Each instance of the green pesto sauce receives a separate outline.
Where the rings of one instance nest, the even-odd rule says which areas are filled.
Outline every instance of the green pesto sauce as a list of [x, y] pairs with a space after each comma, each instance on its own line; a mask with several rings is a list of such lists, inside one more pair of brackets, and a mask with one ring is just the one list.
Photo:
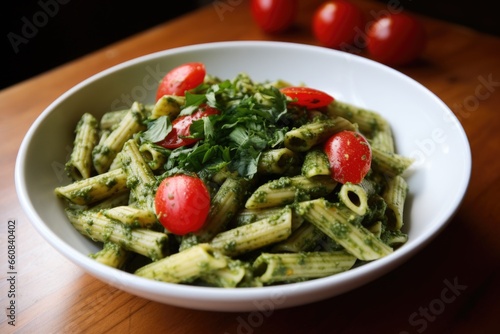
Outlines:
[[277, 189], [282, 189], [290, 187], [293, 185], [292, 180], [288, 177], [282, 177], [278, 179], [273, 181], [269, 184], [269, 188], [274, 190]]
[[93, 154], [96, 155], [100, 154], [101, 155], [107, 156], [111, 155], [112, 151], [108, 146], [104, 145], [99, 145], [95, 147], [94, 150]]
[[116, 179], [117, 178], [113, 178], [107, 177], [103, 179], [102, 184], [103, 184], [109, 189], [113, 188], [114, 186], [118, 184], [118, 183]]
[[233, 252], [236, 249], [237, 245], [238, 244], [234, 241], [230, 241], [226, 243], [225, 243], [223, 248], [225, 248], [223, 249], [229, 252]]
[[267, 197], [268, 193], [265, 191], [258, 190], [254, 192], [253, 197], [255, 202], [260, 203], [266, 203], [267, 201]]
[[139, 183], [139, 179], [136, 177], [131, 175], [131, 176], [127, 178], [126, 185], [127, 188], [132, 190], [136, 188], [137, 187]]
[[336, 222], [337, 223], [332, 224], [331, 229], [331, 231], [336, 238], [341, 239], [346, 239], [349, 233], [349, 228], [344, 224]]
[[85, 200], [87, 202], [91, 200], [92, 199], [91, 194], [93, 187], [90, 185], [83, 187], [71, 194], [71, 198], [81, 198]]

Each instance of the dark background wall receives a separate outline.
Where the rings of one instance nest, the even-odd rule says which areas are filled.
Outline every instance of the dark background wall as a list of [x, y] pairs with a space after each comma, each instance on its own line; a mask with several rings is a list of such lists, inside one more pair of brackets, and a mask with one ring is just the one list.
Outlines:
[[[153, 0], [129, 1], [105, 0], [8, 0], [2, 4], [0, 11], [0, 26], [2, 30], [1, 55], [0, 89], [9, 86], [126, 37], [186, 13], [204, 4], [211, 3], [211, 0], [182, 0], [178, 1], [166, 0], [159, 1]], [[468, 1], [441, 0], [437, 1], [415, 0], [400, 0], [401, 5], [406, 9], [469, 26], [481, 31], [500, 36], [500, 21], [496, 11], [492, 10], [493, 0], [476, 0], [473, 5]], [[388, 3], [388, 0], [379, 0], [379, 2]]]
[[2, 57], [2, 69], [0, 73], [0, 89], [25, 79], [112, 43], [138, 32], [181, 15], [196, 8], [199, 4], [197, 0], [187, 0], [177, 1], [165, 0], [161, 1], [149, 0], [134, 1], [112, 0], [6, 0], [0, 8], [0, 22], [2, 29], [1, 53]]

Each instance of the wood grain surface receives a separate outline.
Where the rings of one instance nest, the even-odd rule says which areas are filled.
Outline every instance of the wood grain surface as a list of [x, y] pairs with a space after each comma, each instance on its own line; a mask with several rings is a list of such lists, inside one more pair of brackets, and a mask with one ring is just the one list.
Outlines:
[[[261, 32], [252, 21], [247, 1], [215, 1], [227, 5], [225, 11], [211, 4], [203, 8], [112, 45], [48, 72], [0, 91], [0, 160], [0, 235], [1, 255], [0, 306], [7, 311], [0, 312], [0, 332], [39, 333], [332, 333], [497, 333], [500, 323], [500, 279], [499, 275], [500, 237], [500, 160], [498, 156], [500, 141], [500, 39], [459, 26], [422, 16], [430, 40], [422, 59], [414, 65], [397, 69], [426, 86], [449, 106], [461, 122], [468, 136], [472, 150], [473, 165], [470, 186], [461, 207], [447, 228], [420, 253], [394, 271], [362, 287], [334, 298], [303, 306], [263, 313], [227, 313], [190, 310], [152, 302], [115, 289], [88, 275], [53, 249], [33, 228], [21, 208], [17, 198], [14, 182], [14, 168], [17, 152], [24, 135], [37, 116], [57, 97], [76, 84], [92, 75], [121, 62], [156, 51], [192, 44], [234, 40], [273, 40], [317, 44], [310, 32], [311, 14], [321, 1], [302, 1], [296, 27], [288, 33], [270, 36]], [[16, 309], [15, 326], [8, 325], [9, 289], [7, 256], [8, 220], [16, 220]], [[357, 4], [372, 18], [388, 8], [378, 2], [357, 0]]]

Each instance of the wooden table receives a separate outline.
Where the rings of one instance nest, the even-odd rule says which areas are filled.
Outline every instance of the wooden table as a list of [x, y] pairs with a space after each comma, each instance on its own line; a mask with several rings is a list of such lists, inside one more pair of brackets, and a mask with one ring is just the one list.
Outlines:
[[[459, 118], [470, 140], [473, 158], [473, 171], [469, 190], [459, 211], [445, 230], [425, 249], [398, 269], [367, 285], [337, 297], [312, 304], [264, 314], [252, 313], [227, 313], [196, 311], [160, 304], [139, 298], [106, 285], [85, 273], [58, 253], [38, 235], [21, 209], [16, 196], [13, 177], [16, 154], [22, 139], [31, 124], [46, 106], [69, 88], [97, 72], [132, 58], [164, 49], [205, 42], [236, 40], [276, 40], [315, 44], [309, 29], [311, 13], [321, 1], [302, 1], [296, 30], [282, 35], [267, 36], [253, 24], [246, 1], [217, 1], [226, 4], [226, 11], [218, 11], [211, 5], [185, 16], [154, 28], [0, 92], [1, 178], [0, 196], [1, 230], [1, 308], [9, 308], [7, 265], [8, 220], [16, 220], [17, 271], [15, 327], [8, 325], [4, 311], [0, 312], [0, 332], [47, 333], [81, 332], [182, 333], [455, 333], [496, 333], [500, 322], [500, 224], [498, 199], [500, 195], [500, 160], [497, 156], [500, 142], [499, 120], [500, 92], [500, 39], [475, 32], [463, 27], [422, 17], [429, 34], [429, 43], [422, 60], [417, 65], [398, 69], [427, 87], [441, 98]], [[380, 13], [388, 8], [378, 2], [356, 1], [366, 12]]]

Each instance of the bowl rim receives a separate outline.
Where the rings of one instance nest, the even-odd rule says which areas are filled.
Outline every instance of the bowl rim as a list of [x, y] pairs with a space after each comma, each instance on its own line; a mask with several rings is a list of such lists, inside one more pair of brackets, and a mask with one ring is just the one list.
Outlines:
[[[338, 293], [327, 295], [331, 297], [358, 287], [374, 280], [413, 256], [438, 235], [446, 226], [455, 214], [463, 201], [470, 182], [472, 164], [470, 146], [465, 131], [452, 111], [435, 94], [412, 78], [390, 67], [360, 56], [318, 46], [287, 42], [261, 41], [224, 41], [226, 42], [205, 43], [183, 46], [151, 53], [122, 62], [97, 73], [80, 82], [62, 94], [43, 110], [30, 127], [21, 143], [15, 163], [15, 184], [19, 202], [31, 223], [47, 242], [69, 260], [81, 267], [88, 273], [98, 278], [107, 280], [109, 284], [134, 294], [137, 289], [145, 291], [152, 295], [150, 299], [162, 302], [162, 298], [155, 298], [155, 294], [177, 298], [233, 303], [243, 301], [250, 302], [264, 298], [269, 299], [271, 294], [278, 294], [298, 296], [327, 289], [338, 289]], [[27, 151], [31, 138], [38, 127], [53, 110], [63, 101], [81, 88], [100, 78], [129, 66], [157, 58], [166, 57], [176, 54], [212, 49], [231, 48], [242, 48], [240, 47], [280, 48], [299, 49], [317, 52], [325, 52], [344, 57], [352, 57], [357, 61], [370, 63], [370, 66], [378, 66], [405, 80], [410, 80], [433, 97], [456, 122], [455, 130], [459, 131], [459, 136], [464, 142], [466, 150], [463, 154], [465, 159], [463, 168], [465, 176], [461, 181], [461, 185], [449, 210], [434, 226], [428, 228], [408, 245], [404, 245], [397, 251], [388, 256], [352, 269], [337, 275], [289, 284], [259, 287], [230, 289], [175, 284], [155, 281], [100, 264], [82, 254], [57, 236], [43, 221], [29, 200], [28, 187], [23, 176]], [[197, 297], [185, 297], [194, 291]], [[230, 311], [242, 311], [237, 308], [226, 309]], [[172, 305], [182, 306], [179, 302]], [[373, 279], [367, 280], [367, 275]], [[313, 301], [321, 300], [317, 298]]]

